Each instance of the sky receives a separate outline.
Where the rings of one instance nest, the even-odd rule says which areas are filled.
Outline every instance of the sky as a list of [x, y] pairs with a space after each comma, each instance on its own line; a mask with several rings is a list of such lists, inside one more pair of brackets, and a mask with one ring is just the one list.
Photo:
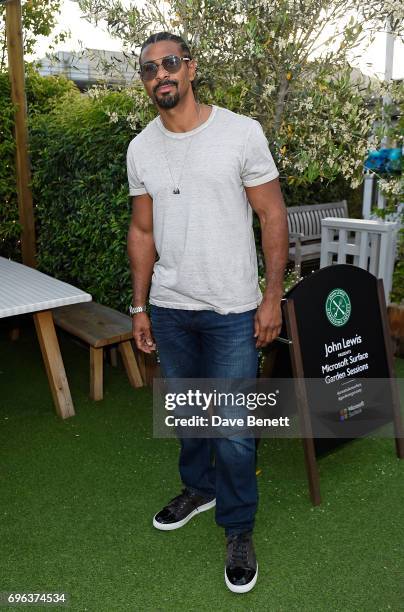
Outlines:
[[[82, 14], [76, 2], [69, 0], [63, 0], [62, 9], [58, 25], [54, 32], [67, 29], [71, 31], [71, 37], [63, 43], [57, 44], [56, 51], [72, 51], [80, 49], [80, 40], [86, 48], [102, 49], [117, 51], [121, 50], [122, 46], [119, 40], [109, 37], [99, 24], [96, 28], [82, 18]], [[386, 34], [378, 33], [375, 40], [369, 49], [362, 53], [357, 47], [354, 55], [361, 55], [357, 59], [351, 58], [352, 65], [357, 66], [364, 73], [368, 75], [375, 75], [382, 79], [384, 75], [385, 56]], [[394, 47], [393, 79], [404, 78], [404, 44], [396, 39]], [[35, 55], [28, 58], [29, 59], [44, 57], [49, 49], [50, 38], [40, 37]], [[129, 4], [131, 0], [126, 0], [125, 4]], [[138, 4], [143, 0], [137, 0]]]

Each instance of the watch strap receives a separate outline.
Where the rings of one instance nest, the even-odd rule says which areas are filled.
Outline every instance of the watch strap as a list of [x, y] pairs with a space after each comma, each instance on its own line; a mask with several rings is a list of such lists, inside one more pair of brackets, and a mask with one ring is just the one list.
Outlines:
[[129, 307], [129, 312], [132, 317], [135, 314], [142, 312], [146, 312], [147, 308], [147, 306], [145, 305], [141, 306], [137, 306], [135, 307], [131, 304]]

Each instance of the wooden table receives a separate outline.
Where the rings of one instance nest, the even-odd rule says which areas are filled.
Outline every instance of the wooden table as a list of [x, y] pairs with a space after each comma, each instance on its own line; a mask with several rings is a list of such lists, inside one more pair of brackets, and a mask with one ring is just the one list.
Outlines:
[[91, 301], [92, 296], [71, 285], [54, 278], [22, 264], [0, 257], [0, 318], [29, 313], [33, 313], [34, 322], [57, 414], [64, 419], [74, 415], [75, 413], [53, 320], [52, 312], [50, 309], [75, 303]]

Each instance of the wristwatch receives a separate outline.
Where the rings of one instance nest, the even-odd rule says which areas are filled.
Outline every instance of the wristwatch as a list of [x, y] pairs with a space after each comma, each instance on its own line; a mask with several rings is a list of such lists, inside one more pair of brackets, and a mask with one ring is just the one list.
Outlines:
[[146, 312], [147, 308], [147, 306], [146, 305], [142, 306], [137, 306], [135, 307], [131, 304], [129, 307], [129, 312], [132, 317], [135, 314], [142, 312]]

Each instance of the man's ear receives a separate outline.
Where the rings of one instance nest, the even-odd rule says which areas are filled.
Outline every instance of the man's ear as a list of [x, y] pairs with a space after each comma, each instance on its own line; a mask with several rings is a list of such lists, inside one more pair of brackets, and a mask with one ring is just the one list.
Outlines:
[[197, 70], [197, 64], [196, 60], [192, 59], [188, 64], [189, 65], [190, 73], [190, 79], [192, 82], [195, 78]]

